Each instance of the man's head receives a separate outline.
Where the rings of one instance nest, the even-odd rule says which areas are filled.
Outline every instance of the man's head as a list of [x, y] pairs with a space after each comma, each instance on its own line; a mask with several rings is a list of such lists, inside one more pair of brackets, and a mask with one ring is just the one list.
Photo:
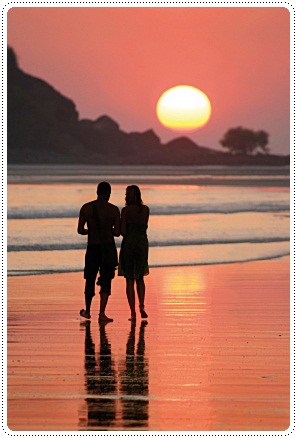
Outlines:
[[111, 191], [111, 187], [109, 183], [107, 182], [102, 182], [98, 184], [97, 189], [97, 194], [98, 196], [102, 196], [104, 199], [108, 201], [110, 197]]

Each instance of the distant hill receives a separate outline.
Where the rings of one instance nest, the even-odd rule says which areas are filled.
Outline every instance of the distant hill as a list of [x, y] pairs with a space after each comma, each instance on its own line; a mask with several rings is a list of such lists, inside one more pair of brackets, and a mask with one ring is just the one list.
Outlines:
[[127, 133], [121, 130], [118, 123], [105, 114], [94, 121], [85, 119], [80, 120], [74, 102], [65, 97], [44, 81], [27, 74], [19, 68], [14, 51], [9, 47], [8, 52], [7, 102], [8, 115], [7, 120], [7, 133], [8, 145], [7, 150], [8, 164], [24, 163], [29, 164], [39, 163], [56, 164], [131, 164], [210, 165], [214, 164], [275, 165], [289, 164], [289, 156], [264, 155], [250, 156], [235, 156], [225, 152], [219, 152], [209, 148], [198, 145], [186, 137], [179, 137], [165, 144], [161, 143], [159, 138], [152, 129], [141, 133], [135, 132]]

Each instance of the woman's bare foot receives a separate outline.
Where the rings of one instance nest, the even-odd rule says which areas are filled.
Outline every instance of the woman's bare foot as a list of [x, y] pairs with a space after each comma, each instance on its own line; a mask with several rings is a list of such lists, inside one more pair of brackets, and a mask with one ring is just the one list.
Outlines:
[[148, 318], [148, 316], [144, 309], [144, 305], [140, 305], [139, 307], [140, 309], [141, 317], [144, 318]]
[[134, 322], [136, 321], [136, 313], [131, 313], [131, 317], [127, 320]]

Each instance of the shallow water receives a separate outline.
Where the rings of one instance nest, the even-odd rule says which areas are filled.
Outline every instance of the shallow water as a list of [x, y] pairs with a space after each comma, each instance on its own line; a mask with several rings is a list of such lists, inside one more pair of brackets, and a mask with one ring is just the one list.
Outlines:
[[[129, 182], [138, 182], [141, 188], [143, 200], [150, 208], [151, 213], [148, 232], [150, 246], [149, 261], [151, 266], [160, 266], [221, 263], [253, 260], [278, 257], [289, 254], [290, 223], [289, 168], [225, 168], [171, 167], [87, 166], [9, 166], [8, 174], [8, 274], [52, 272], [70, 272], [82, 269], [86, 238], [77, 234], [76, 230], [79, 211], [82, 204], [94, 199], [98, 180], [108, 179], [112, 185], [111, 202], [123, 208], [125, 188]], [[118, 248], [121, 242], [119, 237], [116, 241]]]

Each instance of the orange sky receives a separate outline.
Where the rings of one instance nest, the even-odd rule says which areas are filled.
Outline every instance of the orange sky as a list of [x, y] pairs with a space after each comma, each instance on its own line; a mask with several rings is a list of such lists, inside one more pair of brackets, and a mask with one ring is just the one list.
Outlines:
[[132, 8], [122, 7], [12, 7], [7, 14], [8, 43], [16, 52], [20, 66], [24, 71], [47, 81], [56, 89], [75, 102], [80, 118], [95, 119], [105, 113], [118, 122], [122, 130], [142, 132], [152, 127], [163, 143], [178, 136], [161, 125], [157, 118], [155, 108], [160, 95], [168, 88], [182, 84], [191, 85], [200, 89], [207, 94], [212, 103], [212, 117], [204, 128], [187, 136], [198, 144], [223, 150], [218, 142], [230, 127], [242, 126], [254, 129], [265, 129], [270, 135], [270, 148], [273, 153], [289, 153], [290, 12], [283, 7], [155, 7], [151, 8], [141, 7]]

